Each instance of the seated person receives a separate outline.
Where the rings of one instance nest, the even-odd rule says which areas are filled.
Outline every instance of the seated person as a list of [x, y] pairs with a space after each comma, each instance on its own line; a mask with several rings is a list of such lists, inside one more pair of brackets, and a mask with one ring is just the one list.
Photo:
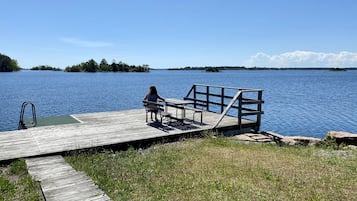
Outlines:
[[[150, 86], [149, 91], [144, 98], [145, 101], [156, 102], [157, 102], [158, 99], [164, 101], [164, 98], [160, 97], [162, 96], [159, 96], [155, 86]], [[151, 120], [153, 120], [153, 112], [155, 115], [155, 120], [158, 121], [157, 116], [158, 108], [154, 105], [153, 104], [151, 108], [149, 105], [149, 110], [147, 110], [151, 112]]]

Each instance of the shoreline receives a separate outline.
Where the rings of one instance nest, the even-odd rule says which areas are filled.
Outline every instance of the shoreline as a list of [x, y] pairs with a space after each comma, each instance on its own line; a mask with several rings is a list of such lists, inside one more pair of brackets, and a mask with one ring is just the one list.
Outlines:
[[[253, 71], [258, 70], [256, 71], [265, 70], [278, 70], [276, 71], [285, 70], [297, 70], [301, 71], [308, 70], [320, 70], [334, 72], [343, 72], [353, 70], [357, 70], [357, 67], [343, 67], [339, 68], [333, 67], [306, 67], [308, 68], [302, 67], [246, 67], [224, 66], [220, 66], [214, 67], [216, 66], [208, 67], [181, 67], [175, 68], [177, 67], [161, 68], [150, 68], [150, 71], [146, 71], [146, 72], [150, 72], [152, 70], [156, 71], [157, 70], [181, 71], [203, 71], [207, 68], [216, 68], [221, 71], [228, 70], [240, 71], [241, 70], [245, 71], [246, 70], [250, 71], [253, 70]], [[27, 69], [23, 68], [25, 69], [21, 69], [18, 71], [13, 71], [11, 72], [30, 71], [36, 72], [47, 71], [51, 71], [68, 72], [64, 70], [66, 69], [56, 70], [51, 70], [31, 69]], [[114, 73], [127, 73], [129, 72], [121, 71], [116, 71], [118, 72], [110, 71], [98, 71], [96, 72], [103, 73], [111, 72]], [[80, 72], [74, 72], [75, 73], [88, 73], [83, 71], [82, 71]], [[132, 72], [139, 72], [137, 71], [129, 71]], [[0, 72], [1, 73], [8, 73], [6, 72]], [[73, 73], [73, 72], [69, 72], [69, 73]]]
[[322, 145], [324, 144], [329, 145], [333, 144], [338, 146], [342, 145], [343, 146], [349, 146], [353, 148], [357, 148], [357, 134], [355, 134], [343, 131], [328, 131], [324, 138], [319, 138], [303, 136], [285, 136], [275, 132], [271, 131], [264, 131], [260, 133], [244, 133], [232, 136], [232, 138], [239, 141], [253, 142], [274, 143], [281, 145], [289, 145], [293, 146], [298, 145], [309, 146]]
[[357, 70], [357, 67], [305, 67], [258, 67], [254, 67], [234, 66], [208, 66], [206, 67], [184, 67], [174, 68], [154, 69], [151, 70], [155, 70], [200, 70], [204, 70], [207, 68], [216, 68], [219, 70], [325, 70], [333, 72], [341, 72], [349, 70]]

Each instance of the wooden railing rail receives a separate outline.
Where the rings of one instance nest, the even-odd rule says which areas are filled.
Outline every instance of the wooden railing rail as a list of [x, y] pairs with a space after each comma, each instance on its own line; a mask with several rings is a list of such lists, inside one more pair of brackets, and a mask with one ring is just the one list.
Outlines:
[[213, 112], [220, 113], [221, 115], [217, 121], [213, 128], [216, 128], [225, 116], [228, 115], [233, 116], [228, 112], [232, 109], [237, 111], [238, 122], [238, 126], [242, 127], [242, 118], [249, 116], [256, 116], [255, 121], [257, 126], [256, 130], [260, 130], [259, 129], [261, 122], [261, 116], [264, 112], [262, 110], [262, 105], [264, 102], [262, 99], [263, 90], [259, 89], [240, 88], [236, 87], [221, 86], [198, 84], [194, 84], [184, 98], [186, 100], [192, 100], [195, 108], [200, 107], [208, 111]]

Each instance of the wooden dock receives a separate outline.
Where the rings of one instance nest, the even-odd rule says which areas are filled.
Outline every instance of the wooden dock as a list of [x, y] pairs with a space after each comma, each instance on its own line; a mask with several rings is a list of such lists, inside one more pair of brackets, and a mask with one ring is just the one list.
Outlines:
[[[198, 122], [191, 123], [189, 120], [185, 126], [176, 125], [166, 126], [159, 123], [146, 123], [145, 118], [145, 109], [134, 109], [132, 110], [71, 115], [82, 123], [78, 123], [68, 124], [38, 127], [23, 130], [0, 132], [0, 161], [9, 160], [20, 158], [45, 155], [80, 149], [98, 147], [151, 139], [204, 131], [212, 129], [220, 115], [220, 114], [205, 111], [203, 114], [203, 126]], [[233, 128], [237, 128], [238, 119], [226, 115], [216, 129]], [[250, 126], [254, 127], [255, 122], [250, 120], [243, 120], [242, 124], [248, 127]], [[193, 115], [187, 114], [188, 119]]]
[[[39, 126], [23, 130], [0, 132], [0, 162], [21, 158], [25, 158], [29, 173], [37, 180], [41, 182], [41, 187], [45, 200], [111, 200], [108, 196], [94, 184], [92, 180], [84, 174], [76, 171], [68, 164], [59, 153], [75, 150], [117, 145], [125, 143], [139, 142], [149, 140], [154, 140], [174, 136], [178, 136], [210, 130], [241, 130], [246, 129], [259, 130], [262, 112], [262, 90], [203, 85], [194, 84], [184, 99], [192, 102], [194, 108], [182, 107], [171, 108], [173, 112], [168, 108], [164, 111], [172, 114], [169, 122], [146, 122], [146, 109], [137, 109], [122, 111], [94, 113], [71, 115], [70, 121], [64, 121], [63, 117], [58, 117], [47, 118], [48, 121], [37, 124]], [[193, 121], [195, 113], [202, 114], [203, 119]], [[236, 110], [237, 117], [227, 115], [230, 109]], [[25, 125], [22, 112], [19, 125]], [[34, 106], [31, 102], [33, 109], [33, 120], [36, 119]], [[247, 116], [255, 116], [248, 120]], [[176, 123], [173, 119], [180, 120]], [[175, 118], [171, 117], [176, 114]]]

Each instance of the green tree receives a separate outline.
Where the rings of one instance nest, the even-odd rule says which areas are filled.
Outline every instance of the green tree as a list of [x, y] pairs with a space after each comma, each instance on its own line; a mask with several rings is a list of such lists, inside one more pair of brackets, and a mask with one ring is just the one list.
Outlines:
[[84, 71], [89, 72], [97, 72], [98, 68], [98, 65], [96, 61], [92, 59], [89, 60], [89, 61], [85, 63], [84, 67]]
[[112, 71], [111, 67], [106, 60], [106, 59], [103, 58], [100, 63], [99, 66], [99, 70], [105, 72]]
[[69, 66], [65, 68], [65, 72], [81, 72], [81, 68], [80, 65], [74, 65], [70, 67]]
[[118, 71], [123, 72], [129, 72], [129, 65], [120, 61], [118, 64]]
[[9, 56], [5, 55], [4, 55], [0, 53], [0, 72], [6, 72], [19, 71], [20, 69], [20, 67], [18, 65], [16, 60], [10, 58]]
[[119, 70], [118, 64], [114, 63], [116, 62], [114, 60], [113, 63], [111, 65], [111, 70], [114, 72], [118, 72]]

